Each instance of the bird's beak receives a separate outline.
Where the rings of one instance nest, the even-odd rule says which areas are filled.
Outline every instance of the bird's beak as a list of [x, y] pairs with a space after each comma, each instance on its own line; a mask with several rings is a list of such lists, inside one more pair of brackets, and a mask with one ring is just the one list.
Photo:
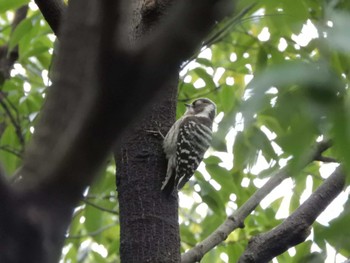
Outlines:
[[184, 105], [188, 108], [192, 107], [191, 106], [191, 104], [189, 104], [185, 103]]

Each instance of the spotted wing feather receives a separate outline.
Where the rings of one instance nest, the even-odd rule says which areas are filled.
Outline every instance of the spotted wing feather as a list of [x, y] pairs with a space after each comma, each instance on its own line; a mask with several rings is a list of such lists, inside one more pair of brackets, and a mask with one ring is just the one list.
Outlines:
[[205, 118], [200, 118], [195, 121], [189, 117], [186, 121], [184, 121], [180, 127], [179, 134], [177, 142], [177, 149], [176, 158], [177, 166], [176, 173], [175, 184], [177, 184], [177, 188], [179, 191], [190, 178], [198, 167], [203, 158], [203, 157], [209, 146], [212, 138], [211, 123]]

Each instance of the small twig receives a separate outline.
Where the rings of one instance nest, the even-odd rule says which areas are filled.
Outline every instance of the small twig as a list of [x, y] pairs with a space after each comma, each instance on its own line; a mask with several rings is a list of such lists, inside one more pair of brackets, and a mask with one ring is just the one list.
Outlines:
[[4, 151], [12, 154], [19, 158], [22, 158], [22, 155], [20, 151], [17, 151], [6, 145], [2, 145], [4, 146], [0, 146], [0, 150], [3, 150]]
[[105, 208], [98, 205], [85, 199], [83, 200], [82, 201], [88, 205], [89, 205], [99, 210], [113, 214], [118, 215], [118, 212], [117, 211]]
[[90, 232], [86, 234], [78, 235], [68, 235], [67, 234], [66, 239], [79, 239], [87, 237], [91, 237], [96, 236], [109, 229], [117, 225], [117, 223], [113, 223], [100, 228], [101, 229], [95, 230], [97, 231]]
[[96, 195], [92, 195], [90, 194], [86, 196], [85, 199], [85, 200], [88, 199], [106, 199], [108, 200], [113, 199], [117, 200], [117, 196], [115, 195], [102, 195], [104, 196]]
[[22, 147], [24, 147], [25, 143], [24, 137], [23, 137], [21, 129], [19, 122], [18, 124], [15, 118], [11, 112], [7, 105], [1, 97], [0, 99], [0, 104], [10, 119], [10, 120], [13, 125], [15, 129], [16, 134]]
[[322, 155], [317, 157], [316, 156], [315, 161], [320, 161], [326, 163], [338, 163], [340, 162], [336, 159], [331, 157], [322, 156]]
[[328, 140], [329, 141], [324, 141], [319, 144], [319, 151], [316, 151], [313, 157], [313, 160], [318, 161], [320, 161], [328, 163], [339, 163], [339, 161], [334, 158], [330, 157], [327, 157], [322, 155], [324, 151], [331, 147], [332, 143], [332, 142]]
[[255, 6], [255, 3], [252, 4], [245, 8], [238, 14], [226, 21], [225, 24], [220, 30], [216, 31], [215, 30], [218, 27], [214, 27], [210, 35], [208, 35], [206, 39], [202, 42], [200, 49], [195, 52], [193, 56], [184, 63], [181, 65], [181, 69], [188, 65], [191, 61], [195, 59], [201, 51], [203, 47], [210, 47], [226, 36], [230, 31], [230, 30], [234, 25], [238, 24], [243, 17]]
[[12, 27], [12, 32], [18, 25], [18, 24], [26, 18], [28, 9], [28, 5], [24, 5], [16, 10], [14, 19], [13, 20], [11, 27]]
[[202, 46], [206, 46], [209, 47], [219, 41], [229, 33], [231, 28], [242, 21], [244, 16], [251, 10], [252, 10], [256, 3], [252, 3], [254, 4], [251, 4], [245, 8], [238, 14], [233, 17], [226, 22], [225, 24], [219, 31], [215, 32], [211, 35], [203, 42]]
[[[20, 115], [18, 109], [19, 108], [15, 106], [8, 97], [3, 95], [3, 94], [0, 95], [4, 97], [2, 97], [5, 101], [6, 99], [6, 101], [16, 114], [16, 119], [17, 123], [20, 123]], [[1, 90], [0, 93], [2, 93]]]

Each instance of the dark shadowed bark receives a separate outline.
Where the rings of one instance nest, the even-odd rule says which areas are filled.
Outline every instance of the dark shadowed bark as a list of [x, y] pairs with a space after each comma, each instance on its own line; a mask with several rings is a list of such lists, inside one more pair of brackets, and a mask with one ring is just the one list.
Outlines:
[[155, 136], [147, 132], [146, 130], [157, 129], [155, 122], [161, 123], [165, 127], [160, 130], [166, 131], [175, 119], [176, 83], [171, 83], [162, 87], [168, 91], [168, 94], [157, 103], [130, 135], [126, 136], [125, 140], [117, 154], [117, 182], [120, 212], [120, 239], [121, 239], [120, 250], [121, 262], [180, 262], [180, 247], [178, 217], [178, 203], [175, 197], [167, 198], [160, 190], [161, 182], [165, 174], [166, 168], [166, 163], [161, 145], [162, 139], [160, 136]]
[[55, 34], [57, 36], [58, 36], [60, 27], [62, 23], [62, 19], [64, 14], [66, 10], [66, 7], [63, 0], [35, 0], [35, 2], [39, 8], [45, 19]]
[[[162, 136], [148, 131], [161, 131], [164, 135], [175, 121], [177, 94], [177, 75], [175, 71], [175, 76], [162, 87], [163, 91], [151, 105], [145, 116], [134, 127], [132, 131], [125, 136], [122, 145], [115, 150], [117, 169], [117, 184], [120, 212], [120, 256], [122, 262], [180, 262], [180, 244], [178, 218], [178, 203], [176, 197], [168, 198], [160, 191], [161, 182], [166, 172], [166, 162], [162, 147]], [[147, 36], [147, 33], [157, 28], [157, 24], [170, 5], [170, 1], [160, 1], [157, 5], [155, 1], [148, 1], [148, 4], [143, 1], [134, 0], [134, 15], [132, 19], [129, 40], [134, 44]], [[153, 74], [163, 74], [160, 70]]]
[[[4, 177], [0, 176], [0, 234], [0, 263], [53, 263], [58, 261], [72, 213], [87, 186], [91, 184], [101, 166], [111, 151], [114, 144], [123, 145], [122, 135], [129, 134], [131, 125], [147, 112], [155, 112], [150, 121], [161, 120], [167, 129], [173, 121], [175, 108], [167, 106], [170, 101], [174, 103], [175, 87], [165, 84], [177, 73], [180, 63], [189, 57], [212, 26], [224, 14], [218, 12], [227, 1], [197, 0], [181, 2], [168, 21], [157, 33], [134, 48], [124, 45], [123, 25], [121, 17], [125, 10], [115, 1], [74, 0], [70, 2], [65, 21], [60, 32], [60, 47], [53, 77], [53, 84], [50, 88], [31, 142], [26, 150], [22, 168], [18, 175], [19, 181], [14, 185], [9, 184]], [[135, 179], [146, 180], [136, 185], [131, 176], [120, 182], [120, 188], [126, 182], [125, 192], [132, 190], [134, 198], [145, 198], [140, 203], [152, 202], [153, 207], [150, 213], [141, 213], [141, 219], [145, 217], [162, 221], [168, 217], [177, 218], [175, 209], [171, 210], [154, 202], [160, 198], [161, 170], [152, 172], [154, 177], [146, 178], [143, 170], [138, 170]], [[129, 157], [137, 162], [125, 163], [127, 170], [128, 165], [154, 158], [151, 164], [164, 169], [165, 163], [161, 153], [161, 145], [158, 138], [148, 134], [150, 143], [144, 148], [137, 144], [145, 141], [144, 124], [138, 128], [143, 132], [127, 138], [134, 140], [133, 147], [140, 147], [142, 151]], [[164, 230], [159, 228], [160, 223], [147, 225], [145, 221], [132, 238], [142, 237], [139, 232], [146, 228], [148, 232], [143, 238], [149, 238], [159, 231], [163, 233], [163, 239], [158, 241], [168, 243], [168, 239], [175, 240], [178, 244], [178, 237], [167, 236]], [[135, 224], [140, 218], [130, 213], [131, 222]], [[139, 255], [143, 255], [149, 247], [140, 246]], [[157, 107], [151, 104], [158, 99], [163, 100]], [[164, 258], [165, 254], [158, 250], [159, 258]], [[182, 18], [181, 23], [175, 23], [180, 14]], [[120, 199], [124, 206], [130, 201]], [[162, 97], [169, 93], [174, 94], [169, 97]], [[144, 257], [139, 262], [149, 261]], [[197, 18], [193, 21], [194, 14], [198, 14]], [[172, 258], [167, 250], [167, 258]], [[139, 195], [135, 194], [138, 186]], [[167, 227], [174, 227], [171, 222]], [[141, 239], [146, 244], [152, 243]]]

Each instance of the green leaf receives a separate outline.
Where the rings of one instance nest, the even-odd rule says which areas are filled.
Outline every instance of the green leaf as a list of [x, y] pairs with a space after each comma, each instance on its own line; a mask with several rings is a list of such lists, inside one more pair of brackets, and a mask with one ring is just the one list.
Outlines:
[[345, 208], [341, 215], [337, 218], [331, 221], [329, 227], [315, 228], [315, 238], [318, 240], [325, 240], [335, 248], [337, 249], [337, 251], [347, 258], [350, 257], [350, 248], [346, 245], [350, 243], [350, 230], [348, 226], [350, 218], [350, 203], [348, 200]]
[[212, 165], [216, 166], [223, 161], [218, 157], [216, 156], [211, 156], [207, 158], [206, 157], [205, 162], [208, 168], [208, 165]]
[[0, 1], [0, 13], [2, 13], [9, 10], [14, 9], [16, 9], [20, 7], [25, 4], [29, 3], [29, 0], [6, 0], [4, 1]]
[[[305, 92], [310, 91], [310, 96], [315, 96], [312, 98], [319, 99], [316, 95], [321, 95], [321, 99], [324, 98], [331, 102], [335, 103], [337, 93], [343, 93], [342, 88], [344, 87], [325, 64], [311, 64], [291, 62], [288, 62], [281, 65], [270, 67], [260, 74], [255, 77], [249, 84], [248, 86], [250, 97], [242, 106], [242, 112], [247, 124], [251, 124], [254, 118], [253, 115], [262, 110], [265, 105], [265, 98], [267, 90], [273, 87], [278, 87], [280, 92], [285, 90], [292, 85], [297, 85], [306, 87]], [[317, 92], [313, 88], [314, 87], [318, 87]], [[312, 77], [314, 76], [319, 76], [316, 78]]]
[[237, 171], [239, 171], [243, 170], [248, 162], [248, 157], [251, 153], [251, 152], [245, 141], [245, 137], [243, 133], [241, 132], [239, 132], [236, 137], [235, 142], [233, 147], [234, 163], [234, 169]]
[[220, 254], [217, 251], [217, 249], [213, 249], [211, 250], [207, 253], [204, 256], [201, 260], [201, 263], [219, 263], [221, 262], [220, 258]]
[[211, 60], [204, 58], [196, 58], [196, 62], [198, 62], [198, 63], [203, 65], [204, 66], [211, 67], [213, 66], [213, 62], [212, 64]]
[[69, 245], [71, 246], [65, 246], [64, 250], [65, 249], [69, 248], [68, 251], [64, 256], [64, 262], [68, 262], [75, 263], [77, 262], [77, 248], [76, 250], [75, 246]]
[[19, 42], [25, 35], [29, 33], [32, 27], [32, 22], [30, 18], [26, 19], [25, 19], [19, 23], [19, 24], [15, 29], [11, 35], [9, 42], [9, 52], [16, 46], [17, 46]]
[[[102, 226], [102, 216], [103, 216], [102, 212], [98, 209], [90, 205], [86, 205], [85, 211], [84, 212], [86, 220], [84, 224], [84, 225], [86, 228], [87, 232], [91, 233], [99, 230]], [[100, 238], [98, 234], [97, 236], [94, 236], [93, 238], [98, 240]]]
[[[342, 160], [344, 164], [347, 171], [350, 171], [350, 133], [350, 121], [349, 117], [350, 107], [350, 98], [346, 98], [348, 99], [342, 104], [338, 105], [337, 109], [332, 116], [332, 118], [334, 125], [332, 128], [332, 133], [334, 141], [335, 151], [339, 159]], [[349, 182], [349, 176], [347, 176], [347, 182]]]
[[271, 142], [268, 138], [266, 134], [260, 129], [255, 127], [254, 129], [253, 127], [254, 132], [251, 142], [253, 145], [259, 149], [261, 149], [264, 156], [267, 160], [268, 161], [269, 161], [273, 159], [277, 159], [277, 155], [274, 150], [271, 144]]
[[197, 241], [194, 236], [195, 236], [192, 230], [191, 230], [186, 226], [181, 226], [180, 229], [181, 241], [187, 243], [185, 244], [189, 244], [193, 245], [197, 243]]
[[225, 84], [223, 84], [219, 87], [221, 87], [220, 92], [220, 105], [225, 112], [229, 112], [234, 106], [235, 101], [235, 97], [234, 95], [235, 91], [233, 86], [229, 86]]
[[225, 208], [224, 203], [218, 192], [213, 187], [209, 182], [206, 182], [198, 181], [199, 186], [200, 184], [201, 189], [200, 194], [203, 200], [214, 213], [221, 216], [225, 216]]
[[197, 76], [204, 80], [205, 84], [206, 84], [206, 88], [210, 89], [208, 90], [213, 90], [217, 87], [216, 86], [211, 75], [208, 74], [205, 69], [197, 67], [192, 71], [197, 74]]
[[[0, 143], [0, 147], [7, 148], [11, 150], [16, 151], [18, 152], [21, 148], [20, 144], [19, 144], [15, 129], [12, 125], [8, 124], [6, 128], [1, 137]], [[12, 153], [2, 149], [0, 149], [0, 162], [4, 167], [6, 173], [9, 174], [13, 174], [18, 167], [19, 165], [20, 160], [17, 156]]]
[[255, 69], [255, 73], [259, 73], [260, 72], [264, 69], [266, 68], [267, 63], [268, 59], [267, 52], [265, 50], [264, 46], [261, 46], [259, 49], [257, 57], [256, 65]]

